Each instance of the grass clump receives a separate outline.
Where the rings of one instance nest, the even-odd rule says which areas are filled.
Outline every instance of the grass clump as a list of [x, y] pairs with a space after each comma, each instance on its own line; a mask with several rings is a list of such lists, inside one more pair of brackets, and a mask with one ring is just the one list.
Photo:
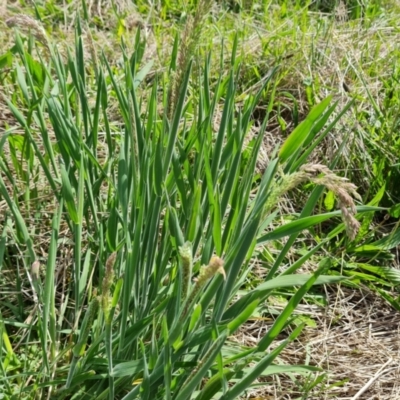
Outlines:
[[[169, 398], [184, 399], [190, 397], [211, 398], [220, 390], [224, 398], [236, 398], [270, 365], [283, 348], [284, 343], [267, 355], [263, 353], [289, 321], [292, 310], [314, 283], [333, 282], [341, 278], [320, 276], [326, 265], [311, 275], [290, 275], [278, 278], [277, 285], [301, 286], [284, 312], [257, 347], [241, 349], [234, 357], [228, 356], [229, 338], [270, 294], [275, 285], [272, 278], [265, 289], [257, 288], [236, 300], [238, 290], [247, 273], [262, 227], [271, 216], [266, 208], [278, 165], [289, 158], [287, 149], [271, 162], [259, 186], [254, 185], [255, 167], [267, 118], [246, 165], [242, 164], [243, 144], [250, 125], [250, 118], [260, 96], [271, 84], [270, 80], [236, 112], [234, 69], [211, 97], [209, 91], [209, 58], [203, 68], [202, 85], [196, 103], [187, 98], [191, 68], [185, 73], [171, 120], [158, 111], [159, 78], [138, 100], [137, 89], [143, 72], [139, 69], [140, 39], [136, 51], [130, 56], [124, 51], [123, 80], [119, 80], [104, 57], [94, 75], [88, 77], [78, 21], [75, 54], [69, 53], [65, 64], [55, 48], [51, 47], [49, 60], [40, 64], [44, 74], [43, 86], [34, 85], [34, 71], [29, 61], [33, 55], [17, 35], [17, 43], [21, 64], [18, 84], [24, 95], [27, 117], [9, 102], [14, 115], [24, 129], [23, 146], [28, 153], [13, 148], [23, 166], [19, 179], [25, 179], [26, 196], [23, 205], [12, 200], [21, 187], [1, 179], [1, 188], [12, 214], [10, 229], [15, 229], [16, 246], [24, 252], [23, 268], [40, 260], [30, 232], [34, 227], [27, 224], [22, 207], [40, 209], [40, 199], [31, 193], [40, 191], [39, 184], [52, 188], [54, 206], [46, 269], [38, 301], [43, 314], [36, 312], [34, 321], [27, 326], [26, 342], [41, 342], [43, 360], [32, 382], [24, 384], [20, 394], [25, 397], [39, 383], [43, 395], [65, 398], [77, 392], [92, 398]], [[60, 300], [55, 285], [56, 261], [62, 225], [71, 242], [73, 275]], [[114, 91], [124, 123], [119, 131], [111, 130], [107, 113], [110, 90]], [[219, 130], [215, 135], [211, 126], [216, 103], [223, 94], [225, 102]], [[302, 331], [301, 326], [293, 330], [287, 341], [294, 340]], [[90, 87], [95, 87], [95, 102], [91, 103], [87, 94]], [[325, 117], [325, 107], [312, 116], [317, 120]], [[227, 383], [234, 377], [239, 378], [231, 389]], [[301, 144], [290, 151], [303, 154]], [[99, 158], [99, 146], [105, 146], [104, 155]], [[197, 106], [195, 121], [189, 110]], [[303, 180], [292, 174], [296, 186]], [[70, 350], [73, 354], [70, 363], [65, 361]], [[3, 164], [5, 177], [12, 171]], [[320, 133], [309, 129], [307, 135]], [[168, 100], [162, 109], [169, 110]], [[304, 371], [315, 370], [304, 365]]]
[[[315, 285], [343, 282], [348, 271], [338, 274], [334, 269], [338, 261], [336, 245], [347, 263], [347, 252], [360, 252], [364, 239], [360, 232], [367, 231], [374, 214], [381, 211], [378, 200], [362, 207], [355, 186], [331, 171], [340, 163], [349, 139], [345, 137], [341, 146], [325, 164], [308, 161], [313, 152], [328, 139], [353, 102], [346, 102], [341, 110], [331, 96], [320, 99], [316, 86], [308, 95], [309, 103], [286, 137], [271, 150], [261, 173], [258, 158], [271, 122], [278, 114], [281, 126], [286, 125], [276, 103], [283, 104], [279, 85], [286, 72], [272, 66], [257, 84], [244, 89], [242, 57], [236, 54], [241, 42], [237, 35], [229, 47], [233, 49], [228, 61], [218, 60], [219, 70], [214, 69], [215, 52], [210, 53], [191, 70], [211, 2], [199, 1], [193, 17], [188, 16], [181, 38], [176, 37], [167, 69], [154, 70], [145, 58], [145, 44], [138, 29], [132, 50], [122, 39], [118, 63], [96, 50], [92, 36], [85, 36], [81, 20], [77, 17], [74, 44], [62, 50], [53, 45], [37, 20], [20, 15], [8, 21], [9, 26], [29, 28], [33, 35], [25, 39], [16, 33], [9, 84], [8, 105], [16, 122], [8, 127], [0, 140], [1, 158], [0, 197], [8, 207], [1, 224], [0, 260], [7, 271], [4, 278], [17, 289], [2, 305], [2, 388], [7, 396], [23, 398], [142, 399], [236, 399], [277, 373], [298, 374], [316, 382], [303, 390], [305, 396], [324, 379], [319, 367], [302, 362], [281, 364], [279, 358], [284, 350], [303, 335], [308, 322], [296, 315], [297, 306], [307, 301]], [[256, 316], [274, 316], [255, 344], [236, 344], [235, 337]], [[303, 192], [293, 214], [280, 212], [280, 201], [297, 190]], [[286, 298], [280, 311], [272, 314], [267, 306], [277, 295]], [[374, 244], [374, 251], [389, 248], [393, 243], [388, 237]], [[254, 265], [263, 264], [264, 277], [251, 280]], [[341, 216], [343, 223], [319, 231], [320, 225]], [[311, 233], [305, 246], [302, 231]], [[299, 273], [313, 259], [313, 267]], [[315, 257], [322, 248], [332, 251]], [[83, 11], [86, 22], [90, 21], [88, 10]]]

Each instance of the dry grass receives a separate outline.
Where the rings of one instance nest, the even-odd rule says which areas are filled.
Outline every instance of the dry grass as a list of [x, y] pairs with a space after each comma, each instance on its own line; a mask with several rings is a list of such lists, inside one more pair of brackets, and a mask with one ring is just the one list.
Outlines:
[[[378, 296], [366, 289], [360, 290], [337, 286], [326, 289], [329, 305], [325, 308], [304, 305], [299, 307], [298, 314], [307, 315], [315, 321], [316, 327], [308, 327], [299, 339], [284, 350], [279, 359], [280, 364], [307, 364], [321, 368], [328, 373], [323, 383], [304, 397], [304, 388], [307, 384], [307, 378], [296, 376], [284, 376], [274, 377], [266, 380], [266, 385], [259, 389], [249, 392], [246, 398], [253, 399], [280, 399], [284, 400], [301, 399], [318, 400], [327, 399], [350, 400], [392, 400], [400, 398], [400, 314], [394, 310]], [[268, 321], [256, 321], [248, 325], [236, 336], [235, 341], [242, 344], [254, 345], [270, 327]], [[274, 306], [278, 311], [280, 306]]]
[[[273, 17], [260, 23], [250, 19], [240, 21], [240, 26], [247, 32], [243, 46], [243, 52], [251, 62], [243, 66], [245, 76], [255, 76], [250, 72], [255, 66], [262, 77], [267, 74], [270, 66], [280, 63], [279, 82], [276, 100], [281, 103], [281, 110], [275, 110], [270, 121], [264, 143], [264, 159], [268, 160], [268, 156], [278, 143], [293, 130], [294, 122], [292, 113], [294, 97], [296, 101], [300, 120], [305, 116], [311, 107], [310, 100], [318, 102], [330, 93], [338, 103], [337, 110], [341, 110], [350, 100], [355, 100], [354, 106], [348, 111], [325, 141], [312, 155], [311, 162], [330, 164], [344, 140], [348, 141], [342, 153], [342, 159], [338, 166], [347, 175], [349, 168], [354, 168], [351, 172], [353, 182], [360, 186], [362, 194], [368, 190], [374, 178], [372, 173], [374, 160], [369, 156], [368, 147], [373, 140], [377, 150], [393, 163], [397, 162], [395, 154], [389, 152], [385, 143], [390, 143], [399, 135], [395, 132], [391, 132], [384, 138], [371, 134], [371, 128], [379, 113], [372, 105], [371, 98], [375, 102], [378, 109], [384, 110], [385, 84], [391, 77], [399, 56], [398, 47], [400, 34], [391, 18], [379, 18], [370, 22], [332, 19], [325, 17], [317, 23], [317, 18], [310, 20], [306, 30], [301, 26], [291, 26], [298, 21], [288, 18], [281, 20]], [[359, 118], [361, 114], [367, 116], [362, 124]], [[260, 105], [261, 118], [264, 113], [265, 106]], [[354, 166], [355, 154], [360, 165]], [[279, 119], [284, 121], [285, 128], [279, 123]], [[252, 86], [255, 88], [260, 84], [256, 83]], [[273, 7], [270, 14], [274, 15]]]

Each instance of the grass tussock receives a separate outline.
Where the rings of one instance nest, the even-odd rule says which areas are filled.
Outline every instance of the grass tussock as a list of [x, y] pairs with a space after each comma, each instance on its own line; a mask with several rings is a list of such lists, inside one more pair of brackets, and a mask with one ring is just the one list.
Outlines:
[[5, 6], [0, 41], [4, 45], [0, 57], [0, 268], [1, 393], [8, 399], [165, 399], [308, 398], [372, 398], [393, 399], [398, 397], [398, 333], [399, 237], [398, 144], [398, 52], [396, 47], [398, 7], [377, 1], [339, 2], [330, 8], [321, 2], [214, 2], [202, 0], [193, 3], [111, 2], [38, 2], [31, 6], [21, 2]]

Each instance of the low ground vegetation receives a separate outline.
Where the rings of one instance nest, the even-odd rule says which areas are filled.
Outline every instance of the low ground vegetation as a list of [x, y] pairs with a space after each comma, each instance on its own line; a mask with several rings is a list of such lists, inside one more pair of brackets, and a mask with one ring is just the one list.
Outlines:
[[0, 98], [0, 352], [0, 392], [3, 399], [229, 399], [244, 398], [305, 399], [394, 399], [400, 397], [399, 372], [399, 203], [399, 35], [397, 26], [400, 10], [396, 2], [373, 0], [339, 2], [275, 1], [266, 3], [251, 1], [129, 1], [64, 2], [54, 1], [1, 2]]

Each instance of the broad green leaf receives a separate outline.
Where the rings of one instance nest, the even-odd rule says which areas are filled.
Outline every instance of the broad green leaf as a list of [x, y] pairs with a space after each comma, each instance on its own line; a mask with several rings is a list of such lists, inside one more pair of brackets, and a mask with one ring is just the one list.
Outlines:
[[310, 133], [313, 127], [313, 125], [322, 115], [331, 102], [332, 97], [328, 95], [328, 97], [321, 102], [321, 103], [314, 107], [304, 121], [298, 125], [285, 141], [282, 146], [279, 153], [279, 157], [282, 163], [288, 160], [289, 157], [300, 149], [307, 137]]
[[324, 204], [327, 211], [331, 211], [334, 207], [335, 201], [335, 197], [333, 192], [332, 191], [328, 191], [325, 197]]
[[135, 74], [134, 81], [134, 88], [136, 89], [145, 78], [148, 74], [153, 66], [154, 62], [154, 60], [151, 60], [138, 72]]
[[230, 322], [227, 326], [230, 334], [234, 333], [235, 331], [249, 319], [255, 310], [259, 303], [259, 302], [258, 298], [256, 300], [249, 304], [244, 311], [239, 314], [235, 319]]
[[[278, 227], [273, 231], [269, 233], [258, 238], [257, 241], [258, 244], [262, 244], [269, 241], [281, 239], [283, 237], [292, 235], [298, 233], [302, 231], [325, 221], [333, 217], [342, 215], [340, 211], [333, 211], [335, 212], [326, 213], [313, 216], [305, 217], [282, 226]], [[372, 211], [377, 211], [384, 210], [384, 208], [378, 207], [360, 206], [362, 207], [357, 207], [357, 211], [360, 213]]]
[[62, 163], [61, 167], [62, 189], [63, 197], [65, 201], [65, 205], [68, 211], [69, 216], [74, 223], [77, 224], [79, 223], [79, 219], [78, 212], [75, 202], [73, 190], [69, 179], [68, 174], [63, 164]]
[[274, 240], [278, 240], [282, 238], [302, 231], [316, 225], [321, 223], [331, 218], [336, 216], [340, 216], [340, 211], [335, 211], [333, 212], [306, 217], [300, 219], [286, 224], [277, 228], [273, 231], [269, 233], [258, 238], [257, 243], [262, 244]]
[[[306, 274], [295, 274], [293, 275], [282, 275], [267, 281], [261, 284], [241, 298], [228, 308], [223, 315], [222, 320], [225, 321], [235, 317], [242, 312], [243, 308], [247, 306], [248, 303], [258, 299], [263, 299], [271, 290], [289, 287], [301, 286], [307, 283], [312, 277], [312, 275]], [[314, 285], [334, 284], [345, 280], [349, 278], [342, 276], [326, 275], [322, 275], [315, 280]]]
[[201, 315], [202, 310], [201, 305], [202, 304], [198, 304], [195, 308], [191, 316], [191, 318], [189, 326], [189, 331], [192, 331], [197, 324]]
[[393, 232], [379, 240], [372, 243], [370, 244], [373, 246], [382, 250], [390, 250], [400, 245], [400, 228], [396, 228], [398, 229]]
[[397, 218], [399, 218], [400, 216], [400, 203], [395, 205], [390, 208], [389, 213], [392, 217]]
[[11, 51], [7, 51], [7, 52], [1, 55], [0, 58], [0, 69], [2, 69], [6, 67], [11, 67], [12, 63], [13, 55]]
[[111, 374], [114, 377], [133, 376], [143, 371], [143, 361], [141, 360], [132, 360], [134, 361], [125, 362], [115, 365]]

